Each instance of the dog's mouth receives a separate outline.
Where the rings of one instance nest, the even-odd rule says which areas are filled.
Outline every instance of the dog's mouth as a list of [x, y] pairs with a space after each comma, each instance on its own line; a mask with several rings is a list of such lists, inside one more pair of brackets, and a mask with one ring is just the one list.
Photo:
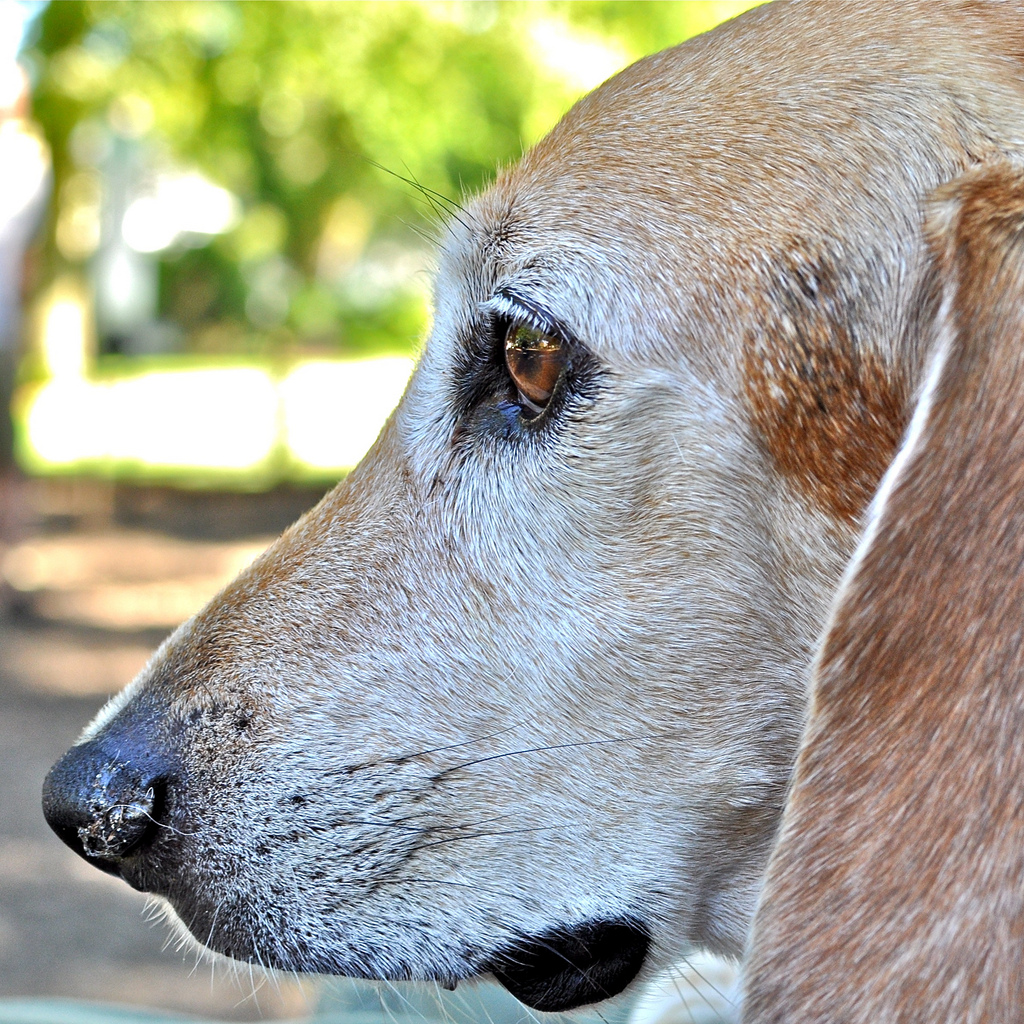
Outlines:
[[604, 1000], [621, 992], [637, 975], [648, 952], [650, 936], [646, 927], [634, 920], [620, 919], [588, 922], [569, 927], [559, 927], [531, 937], [500, 953], [487, 964], [487, 968], [510, 993], [527, 1006], [539, 1011], [563, 1011]]
[[481, 960], [467, 950], [445, 964], [428, 966], [416, 956], [402, 964], [392, 958], [387, 970], [363, 956], [327, 953], [279, 933], [274, 936], [245, 933], [214, 934], [213, 927], [205, 937], [208, 947], [228, 957], [285, 970], [326, 973], [376, 981], [381, 979], [431, 981], [448, 990], [455, 990], [459, 982], [488, 972], [514, 997], [531, 1009], [548, 1012], [562, 1012], [603, 1001], [621, 993], [640, 973], [650, 946], [650, 932], [636, 919], [607, 919], [554, 928], [523, 939]]

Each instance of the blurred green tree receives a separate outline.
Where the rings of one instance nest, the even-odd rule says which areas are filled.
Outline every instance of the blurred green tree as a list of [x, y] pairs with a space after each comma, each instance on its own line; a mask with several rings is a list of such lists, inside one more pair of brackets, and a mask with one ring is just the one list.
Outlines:
[[670, 45], [750, 5], [739, 3], [536, 2], [280, 2], [60, 0], [45, 8], [26, 56], [35, 81], [34, 110], [53, 147], [55, 195], [47, 244], [47, 276], [95, 264], [104, 238], [120, 231], [130, 196], [168, 168], [193, 169], [234, 196], [229, 218], [221, 192], [221, 233], [164, 228], [164, 237], [136, 243], [157, 266], [157, 313], [180, 347], [194, 351], [283, 353], [312, 346], [350, 353], [413, 350], [423, 329], [425, 253], [456, 196], [483, 186], [494, 167], [514, 161], [579, 95], [641, 54]]

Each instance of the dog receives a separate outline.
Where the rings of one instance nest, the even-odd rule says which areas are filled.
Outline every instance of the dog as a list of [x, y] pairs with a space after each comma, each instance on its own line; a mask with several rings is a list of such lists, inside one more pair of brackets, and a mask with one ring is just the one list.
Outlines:
[[[46, 779], [43, 810], [59, 837], [97, 866], [165, 899], [198, 942], [226, 956], [291, 970], [455, 984], [488, 973], [532, 1008], [559, 1011], [612, 997], [695, 945], [732, 958], [743, 955], [808, 712], [815, 652], [823, 645], [796, 786], [754, 935], [750, 1012], [770, 1017], [794, 929], [810, 963], [832, 876], [808, 869], [807, 855], [827, 860], [831, 836], [811, 827], [823, 801], [847, 786], [844, 754], [814, 761], [818, 734], [833, 729], [825, 692], [860, 638], [860, 592], [873, 593], [873, 553], [903, 488], [867, 511], [888, 470], [931, 436], [914, 409], [941, 407], [931, 376], [951, 257], [924, 227], [930, 197], [978, 169], [1020, 159], [1024, 145], [1024, 8], [1014, 3], [771, 4], [628, 68], [578, 103], [545, 139], [453, 217], [439, 265], [432, 332], [403, 399], [362, 464], [160, 649], [136, 681], [109, 704]], [[857, 923], [860, 937], [927, 896], [898, 872]], [[872, 637], [906, 601], [898, 579], [886, 582]], [[858, 979], [855, 956], [840, 961], [851, 990], [886, 978]], [[943, 594], [926, 574], [924, 606], [942, 610]], [[936, 487], [960, 468], [930, 463]], [[880, 823], [886, 849], [901, 842]], [[883, 754], [869, 729], [867, 753]]]

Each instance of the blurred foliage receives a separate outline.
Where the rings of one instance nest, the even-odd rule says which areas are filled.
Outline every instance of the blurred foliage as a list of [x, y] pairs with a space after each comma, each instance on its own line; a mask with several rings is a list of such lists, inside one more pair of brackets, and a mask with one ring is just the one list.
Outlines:
[[[238, 197], [240, 214], [234, 228], [218, 236], [188, 236], [159, 253], [159, 316], [176, 330], [179, 346], [194, 351], [285, 353], [310, 347], [351, 353], [414, 348], [423, 326], [426, 258], [449, 198], [482, 187], [495, 167], [512, 162], [588, 88], [638, 56], [675, 43], [751, 3], [465, 2], [150, 2], [135, 0], [56, 0], [43, 11], [25, 56], [34, 81], [34, 112], [53, 146], [55, 197], [47, 241], [47, 277], [89, 265], [88, 217], [102, 218], [100, 166], [115, 146], [130, 146], [148, 165], [193, 168]], [[60, 217], [70, 242], [57, 245]]]

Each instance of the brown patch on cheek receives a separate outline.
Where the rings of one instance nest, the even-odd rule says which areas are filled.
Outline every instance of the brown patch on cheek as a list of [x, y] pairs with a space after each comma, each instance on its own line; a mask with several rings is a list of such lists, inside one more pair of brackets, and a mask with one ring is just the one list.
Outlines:
[[789, 297], [765, 317], [763, 327], [750, 332], [743, 350], [744, 395], [760, 440], [776, 467], [815, 505], [839, 519], [852, 522], [860, 516], [876, 490], [901, 441], [909, 413], [909, 389], [905, 380], [874, 352], [860, 350], [842, 319], [835, 300], [821, 289], [819, 278], [812, 278], [814, 291], [801, 278], [803, 293], [797, 298]]

